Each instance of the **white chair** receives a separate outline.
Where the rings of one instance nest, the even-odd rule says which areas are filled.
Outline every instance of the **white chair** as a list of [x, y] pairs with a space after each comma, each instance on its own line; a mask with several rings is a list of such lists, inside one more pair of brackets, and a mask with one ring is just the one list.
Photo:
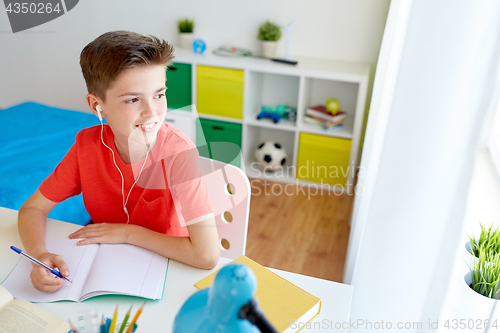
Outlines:
[[250, 183], [245, 173], [240, 169], [231, 165], [204, 157], [200, 157], [200, 165], [213, 202], [215, 207], [214, 214], [221, 246], [221, 257], [233, 259], [245, 254], [251, 193]]

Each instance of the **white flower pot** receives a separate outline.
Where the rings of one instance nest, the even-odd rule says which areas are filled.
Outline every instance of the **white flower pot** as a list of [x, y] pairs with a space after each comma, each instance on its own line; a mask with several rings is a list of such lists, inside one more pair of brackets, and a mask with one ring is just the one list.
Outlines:
[[484, 333], [487, 332], [493, 332], [493, 330], [488, 331], [483, 327], [486, 320], [490, 321], [495, 304], [497, 304], [498, 300], [493, 299], [483, 296], [476, 292], [469, 286], [472, 282], [472, 277], [470, 272], [468, 272], [462, 277], [460, 292], [460, 296], [459, 303], [457, 307], [456, 319], [458, 320], [458, 324], [460, 325], [462, 320], [463, 325], [466, 325], [467, 331]]
[[470, 240], [465, 243], [465, 245], [462, 249], [462, 255], [461, 268], [460, 272], [465, 274], [466, 273], [470, 271], [470, 268], [473, 268], [475, 256], [474, 255], [470, 253], [471, 245], [471, 244]]
[[276, 51], [278, 42], [276, 41], [261, 41], [261, 55], [266, 57], [273, 58], [276, 56]]
[[183, 49], [192, 49], [192, 45], [195, 38], [194, 35], [194, 33], [179, 33], [179, 46]]

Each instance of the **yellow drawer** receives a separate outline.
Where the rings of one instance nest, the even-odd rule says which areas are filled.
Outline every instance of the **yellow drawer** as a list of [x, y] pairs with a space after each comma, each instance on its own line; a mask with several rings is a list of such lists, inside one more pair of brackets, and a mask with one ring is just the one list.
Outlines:
[[334, 185], [340, 185], [345, 186], [348, 175], [355, 171], [349, 169], [349, 160], [351, 145], [351, 140], [305, 133], [300, 133], [297, 166], [297, 178], [305, 180]]
[[197, 66], [197, 108], [199, 113], [242, 119], [243, 111], [243, 102], [244, 70], [239, 70], [202, 66]]

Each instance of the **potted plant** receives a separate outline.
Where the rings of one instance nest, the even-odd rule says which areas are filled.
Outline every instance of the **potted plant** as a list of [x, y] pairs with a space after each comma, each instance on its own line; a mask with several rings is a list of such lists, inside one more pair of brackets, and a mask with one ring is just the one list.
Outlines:
[[272, 58], [275, 57], [277, 47], [277, 43], [281, 36], [281, 31], [280, 27], [276, 24], [268, 20], [264, 23], [259, 26], [258, 36], [256, 37], [260, 40], [261, 46], [261, 55]]
[[186, 49], [191, 49], [193, 41], [194, 41], [194, 20], [191, 20], [187, 18], [178, 21], [179, 39], [179, 44], [181, 48]]
[[468, 269], [474, 265], [474, 260], [479, 257], [479, 249], [483, 248], [486, 253], [492, 252], [493, 254], [500, 253], [500, 227], [494, 227], [491, 225], [487, 227], [481, 224], [481, 230], [479, 238], [477, 240], [473, 235], [469, 237], [469, 241], [465, 245], [466, 254], [464, 258]]
[[[500, 325], [500, 322], [493, 323], [492, 315], [500, 297], [500, 228], [488, 227], [481, 225], [481, 233], [478, 239], [471, 235], [465, 247], [467, 251], [465, 261], [467, 268], [463, 273], [461, 284], [460, 299], [457, 309], [457, 318], [474, 318], [480, 320], [488, 320], [490, 325]], [[488, 332], [488, 327], [478, 327], [480, 332]]]

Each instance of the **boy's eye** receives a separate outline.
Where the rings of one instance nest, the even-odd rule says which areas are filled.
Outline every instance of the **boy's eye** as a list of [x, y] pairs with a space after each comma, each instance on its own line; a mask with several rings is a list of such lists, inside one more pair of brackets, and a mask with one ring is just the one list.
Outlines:
[[161, 93], [157, 95], [156, 94], [156, 98], [160, 99], [161, 98], [165, 96], [165, 93]]
[[133, 103], [138, 101], [138, 98], [132, 98], [134, 99], [130, 99], [125, 102], [127, 103]]

